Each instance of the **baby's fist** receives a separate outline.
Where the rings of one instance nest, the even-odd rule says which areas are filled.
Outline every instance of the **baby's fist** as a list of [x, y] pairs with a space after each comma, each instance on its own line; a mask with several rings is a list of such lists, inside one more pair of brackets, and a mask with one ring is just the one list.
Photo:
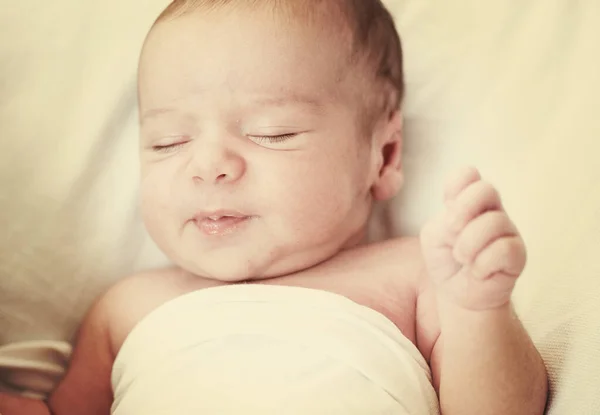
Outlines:
[[473, 310], [483, 310], [501, 307], [509, 302], [516, 281], [525, 266], [526, 252], [523, 241], [514, 225], [504, 210], [497, 190], [490, 184], [482, 180], [478, 171], [472, 168], [462, 170], [447, 184], [445, 194], [445, 209], [435, 218], [426, 224], [421, 233], [421, 242], [426, 265], [430, 276], [440, 293], [461, 307]]

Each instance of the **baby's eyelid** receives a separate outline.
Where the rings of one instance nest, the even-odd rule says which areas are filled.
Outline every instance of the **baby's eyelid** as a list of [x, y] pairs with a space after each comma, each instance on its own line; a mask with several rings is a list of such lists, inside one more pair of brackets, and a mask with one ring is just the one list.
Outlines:
[[155, 152], [162, 152], [173, 151], [182, 147], [189, 143], [192, 139], [188, 136], [173, 136], [169, 137], [169, 141], [164, 140], [160, 140], [156, 142], [149, 146], [150, 149]]
[[301, 133], [287, 133], [285, 134], [264, 134], [248, 135], [249, 138], [260, 143], [267, 142], [272, 144], [279, 143], [292, 139]]
[[248, 134], [249, 137], [256, 137], [271, 138], [290, 137], [296, 136], [300, 134], [301, 133], [297, 133], [293, 132], [295, 133], [281, 133], [273, 134], [269, 133], [259, 134]]

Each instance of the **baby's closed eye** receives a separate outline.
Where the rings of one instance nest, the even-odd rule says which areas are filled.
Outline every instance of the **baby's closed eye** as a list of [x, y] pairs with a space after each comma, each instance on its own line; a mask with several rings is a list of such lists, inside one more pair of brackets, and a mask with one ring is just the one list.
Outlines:
[[152, 151], [159, 153], [169, 153], [174, 152], [181, 149], [188, 144], [191, 140], [191, 138], [187, 136], [179, 136], [166, 139], [161, 141], [161, 142], [151, 145]]

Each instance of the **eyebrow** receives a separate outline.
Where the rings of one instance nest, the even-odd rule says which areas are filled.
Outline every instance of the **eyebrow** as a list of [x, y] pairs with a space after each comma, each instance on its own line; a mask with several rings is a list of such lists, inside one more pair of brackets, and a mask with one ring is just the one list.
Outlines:
[[260, 96], [256, 97], [251, 101], [251, 105], [266, 106], [300, 105], [313, 108], [314, 109], [321, 109], [323, 106], [323, 102], [309, 96], [297, 93], [289, 93], [284, 95]]
[[[256, 106], [261, 107], [282, 107], [290, 105], [299, 105], [304, 106], [315, 112], [321, 111], [324, 106], [323, 102], [307, 95], [296, 93], [290, 93], [283, 95], [264, 95], [256, 96], [250, 99], [248, 106], [252, 107]], [[165, 107], [163, 108], [155, 108], [147, 110], [141, 115], [140, 120], [143, 124], [144, 120], [155, 118], [165, 114], [176, 113], [180, 113], [182, 110], [172, 107]], [[193, 114], [187, 112], [187, 115], [195, 118]]]

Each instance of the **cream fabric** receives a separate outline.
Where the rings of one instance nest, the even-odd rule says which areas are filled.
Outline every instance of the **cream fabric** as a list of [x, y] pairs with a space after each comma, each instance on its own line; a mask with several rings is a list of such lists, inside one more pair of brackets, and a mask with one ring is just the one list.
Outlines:
[[360, 415], [364, 414], [433, 415], [439, 413], [437, 395], [432, 385], [429, 367], [417, 348], [397, 330], [393, 323], [380, 314], [340, 296], [326, 292], [302, 288], [255, 285], [250, 284], [214, 288], [192, 292], [168, 302], [154, 311], [137, 325], [126, 340], [115, 361], [112, 380], [115, 397], [112, 409], [114, 415], [153, 415], [210, 413], [219, 414], [319, 414]]
[[[376, 237], [388, 232], [414, 234], [429, 215], [438, 208], [443, 178], [452, 167], [466, 163], [474, 164], [501, 189], [506, 204], [529, 244], [529, 265], [515, 295], [518, 310], [548, 363], [553, 387], [550, 415], [600, 413], [600, 331], [600, 262], [597, 257], [600, 246], [600, 143], [600, 62], [600, 2], [593, 0], [507, 0], [502, 2], [413, 0], [389, 0], [404, 39], [407, 82], [405, 149], [406, 187], [398, 201], [380, 208], [373, 227]], [[147, 28], [167, 0], [85, 2], [69, 0], [15, 2], [3, 0], [0, 5], [0, 281], [0, 344], [40, 340], [69, 340], [89, 303], [107, 286], [133, 270], [166, 262], [143, 231], [137, 212], [137, 178], [135, 104], [135, 69], [138, 51]], [[0, 373], [6, 373], [10, 359], [3, 359]]]

